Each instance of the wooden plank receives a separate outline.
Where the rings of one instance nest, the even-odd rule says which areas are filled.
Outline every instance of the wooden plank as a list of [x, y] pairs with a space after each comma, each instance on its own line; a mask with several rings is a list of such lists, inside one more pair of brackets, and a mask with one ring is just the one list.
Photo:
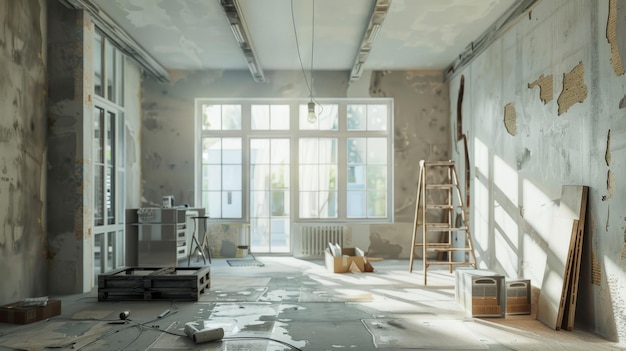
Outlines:
[[582, 257], [582, 252], [584, 240], [584, 233], [585, 223], [588, 192], [588, 188], [584, 188], [583, 197], [580, 215], [580, 220], [578, 221], [577, 242], [574, 259], [572, 278], [569, 299], [569, 308], [566, 328], [569, 332], [573, 329], [575, 316], [576, 307], [580, 273], [580, 268]]
[[548, 249], [545, 268], [541, 288], [541, 292], [538, 304], [537, 319], [553, 329], [557, 329], [557, 320], [563, 294], [566, 271], [565, 267], [567, 262], [574, 230], [575, 220], [579, 221], [583, 204], [583, 195], [589, 187], [577, 185], [564, 185], [562, 189], [559, 208], [553, 219], [551, 234], [547, 239]]
[[566, 314], [568, 297], [571, 279], [572, 268], [574, 257], [575, 247], [577, 242], [576, 237], [578, 229], [578, 220], [574, 220], [572, 228], [571, 238], [567, 256], [564, 275], [563, 280], [563, 287], [561, 292], [561, 296], [559, 302], [559, 307], [557, 313], [557, 318], [555, 328], [556, 330], [560, 330], [563, 322], [563, 318]]

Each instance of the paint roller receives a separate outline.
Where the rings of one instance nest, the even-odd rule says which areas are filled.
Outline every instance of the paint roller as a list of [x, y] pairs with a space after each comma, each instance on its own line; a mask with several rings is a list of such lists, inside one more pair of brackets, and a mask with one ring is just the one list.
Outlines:
[[197, 344], [205, 343], [213, 341], [221, 340], [224, 336], [224, 332], [223, 328], [216, 328], [212, 329], [210, 328], [199, 330], [190, 324], [186, 324], [184, 329], [184, 333], [189, 337]]

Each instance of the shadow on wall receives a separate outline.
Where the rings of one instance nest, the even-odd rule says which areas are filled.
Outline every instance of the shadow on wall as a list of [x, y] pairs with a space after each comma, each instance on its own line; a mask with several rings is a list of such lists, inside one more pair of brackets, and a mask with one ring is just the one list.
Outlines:
[[374, 257], [391, 258], [399, 258], [400, 254], [402, 251], [402, 247], [397, 244], [392, 244], [389, 240], [383, 239], [379, 233], [375, 232], [370, 234], [370, 245], [366, 256]]

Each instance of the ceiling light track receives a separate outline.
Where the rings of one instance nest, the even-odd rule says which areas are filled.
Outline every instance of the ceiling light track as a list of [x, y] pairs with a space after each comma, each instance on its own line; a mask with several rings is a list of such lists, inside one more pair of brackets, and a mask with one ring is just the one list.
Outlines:
[[391, 5], [391, 0], [376, 0], [370, 18], [368, 25], [366, 29], [353, 66], [350, 75], [350, 82], [360, 79], [363, 72], [364, 65], [368, 57], [374, 43], [382, 27], [384, 21]]
[[87, 11], [91, 16], [97, 27], [123, 52], [128, 56], [133, 59], [147, 71], [149, 72], [161, 82], [169, 82], [170, 78], [167, 70], [120, 27], [103, 11], [94, 3], [88, 0], [61, 0], [62, 4], [71, 9], [75, 9]]
[[255, 50], [238, 0], [220, 0], [220, 3], [226, 15], [235, 39], [238, 43], [245, 57], [251, 74], [256, 82], [265, 82], [265, 78], [263, 70], [257, 58], [256, 52]]

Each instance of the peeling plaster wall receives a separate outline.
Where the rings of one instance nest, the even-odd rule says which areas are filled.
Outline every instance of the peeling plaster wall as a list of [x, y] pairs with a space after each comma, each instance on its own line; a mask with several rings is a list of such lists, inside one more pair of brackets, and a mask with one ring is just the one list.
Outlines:
[[[460, 79], [464, 75], [463, 132], [468, 135], [471, 164], [471, 226], [480, 266], [495, 270], [513, 278], [523, 277], [531, 280], [535, 290], [541, 286], [546, 258], [551, 251], [547, 244], [554, 209], [558, 206], [561, 186], [569, 184], [590, 186], [576, 317], [576, 326], [596, 332], [610, 339], [626, 344], [626, 260], [622, 257], [626, 211], [626, 198], [616, 195], [622, 193], [626, 176], [626, 114], [620, 107], [626, 79], [617, 68], [624, 64], [615, 62], [626, 47], [626, 34], [618, 29], [626, 25], [626, 9], [621, 2], [572, 0], [568, 1], [543, 1], [538, 3], [485, 51], [454, 76], [450, 84], [450, 104], [456, 106]], [[517, 135], [508, 134], [501, 112], [509, 102], [515, 106]], [[613, 6], [615, 23], [609, 24], [609, 3]], [[460, 163], [463, 158], [462, 151], [452, 155]], [[551, 77], [551, 84], [540, 83], [547, 77]], [[461, 151], [460, 143], [454, 147]]]
[[46, 291], [46, 260], [45, 256], [46, 210], [45, 202], [46, 196], [46, 109], [46, 21], [47, 1], [0, 1], [0, 183], [0, 268], [3, 272], [0, 287], [0, 305], [28, 297], [44, 295]]
[[[370, 83], [360, 81], [350, 87], [347, 72], [316, 72], [313, 81], [315, 94], [319, 97], [393, 97], [395, 117], [394, 144], [396, 149], [394, 169], [395, 173], [394, 205], [395, 223], [375, 225], [350, 225], [350, 238], [346, 245], [359, 246], [378, 256], [392, 258], [409, 257], [412, 231], [418, 171], [418, 160], [423, 159], [449, 159], [449, 93], [441, 72], [368, 72], [362, 79], [371, 75]], [[174, 195], [178, 204], [186, 203], [194, 207], [194, 99], [199, 97], [214, 98], [301, 98], [309, 95], [301, 72], [266, 72], [267, 84], [254, 83], [247, 71], [208, 71], [204, 72], [172, 72], [172, 83], [162, 84], [147, 78], [142, 85], [142, 130], [141, 135], [142, 161], [142, 206], [160, 206], [162, 195]], [[215, 231], [221, 233], [220, 238], [211, 243], [216, 253], [231, 252], [226, 249], [237, 245], [237, 232], [225, 226]], [[292, 233], [297, 236], [297, 226]]]
[[49, 2], [48, 41], [49, 60], [48, 85], [49, 89], [48, 122], [48, 175], [47, 179], [48, 237], [48, 250], [49, 272], [48, 286], [50, 294], [67, 294], [88, 291], [92, 288], [93, 256], [92, 219], [93, 195], [92, 144], [93, 108], [90, 90], [93, 91], [93, 62], [91, 54], [94, 30], [88, 15], [80, 11], [71, 10], [56, 1]]

